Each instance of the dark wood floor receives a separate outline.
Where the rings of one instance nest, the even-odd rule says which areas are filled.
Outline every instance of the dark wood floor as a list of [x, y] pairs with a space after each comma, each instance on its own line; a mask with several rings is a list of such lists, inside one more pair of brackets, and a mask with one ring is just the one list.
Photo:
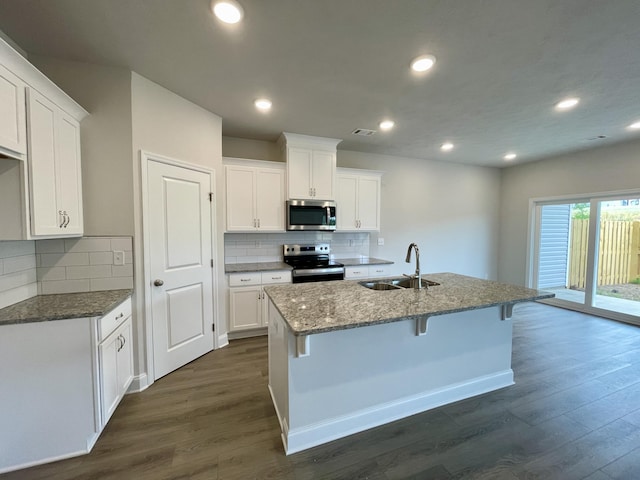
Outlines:
[[517, 385], [398, 421], [288, 457], [284, 455], [279, 435], [279, 427], [267, 390], [266, 337], [234, 341], [229, 347], [210, 353], [157, 382], [143, 393], [126, 396], [90, 455], [7, 474], [2, 479], [299, 479], [369, 479], [373, 480], [474, 478], [487, 479], [640, 479], [640, 328], [539, 304], [518, 305], [514, 313], [513, 365]]

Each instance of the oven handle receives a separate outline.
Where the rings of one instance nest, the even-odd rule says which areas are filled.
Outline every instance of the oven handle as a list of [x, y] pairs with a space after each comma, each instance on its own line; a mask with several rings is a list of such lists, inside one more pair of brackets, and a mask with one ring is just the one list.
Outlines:
[[310, 276], [320, 274], [329, 274], [344, 273], [344, 267], [333, 267], [329, 268], [323, 268], [301, 269], [293, 269], [293, 275], [298, 277], [305, 276]]

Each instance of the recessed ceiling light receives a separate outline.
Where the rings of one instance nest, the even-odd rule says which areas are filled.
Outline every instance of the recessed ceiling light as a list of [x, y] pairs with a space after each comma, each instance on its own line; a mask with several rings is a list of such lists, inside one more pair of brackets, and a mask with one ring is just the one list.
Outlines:
[[503, 158], [508, 161], [514, 160], [517, 156], [516, 154], [511, 152], [512, 153], [507, 153]]
[[264, 98], [260, 98], [260, 99], [255, 100], [254, 104], [257, 109], [261, 111], [266, 112], [270, 110], [272, 106], [272, 102], [268, 99]]
[[579, 102], [579, 98], [573, 97], [575, 98], [568, 98], [559, 102], [554, 106], [558, 110], [567, 110], [572, 108], [576, 106]]
[[454, 148], [454, 144], [449, 142], [445, 142], [447, 143], [443, 143], [440, 148], [443, 151], [450, 151]]
[[628, 126], [627, 128], [631, 130], [636, 130], [640, 129], [640, 121], [633, 123]]
[[236, 1], [232, 0], [216, 1], [214, 0], [212, 8], [214, 13], [218, 19], [225, 23], [234, 24], [239, 22], [243, 17], [244, 13], [242, 7]]
[[411, 69], [416, 72], [424, 72], [432, 68], [436, 61], [436, 58], [432, 55], [422, 55], [415, 58], [411, 63]]
[[385, 120], [381, 122], [380, 121], [379, 128], [382, 130], [389, 130], [393, 128], [395, 124], [395, 122], [390, 120]]

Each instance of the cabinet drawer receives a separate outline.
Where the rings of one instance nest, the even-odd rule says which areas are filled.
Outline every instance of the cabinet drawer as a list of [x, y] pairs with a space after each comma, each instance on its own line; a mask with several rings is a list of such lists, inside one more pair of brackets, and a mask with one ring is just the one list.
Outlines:
[[238, 273], [229, 275], [229, 286], [239, 286], [260, 285], [262, 281], [261, 274], [260, 272], [253, 272], [249, 273]]
[[390, 271], [389, 265], [370, 265], [369, 268], [369, 276], [372, 277], [379, 277], [388, 276]]
[[356, 267], [345, 267], [345, 279], [365, 278], [369, 276], [369, 266], [360, 266]]
[[287, 283], [292, 283], [292, 276], [291, 271], [273, 271], [271, 272], [263, 272], [261, 275], [261, 280], [264, 285], [270, 284]]
[[99, 320], [99, 340], [100, 342], [110, 335], [124, 320], [131, 316], [131, 298], [129, 297], [123, 302], [110, 312], [106, 314], [101, 318]]

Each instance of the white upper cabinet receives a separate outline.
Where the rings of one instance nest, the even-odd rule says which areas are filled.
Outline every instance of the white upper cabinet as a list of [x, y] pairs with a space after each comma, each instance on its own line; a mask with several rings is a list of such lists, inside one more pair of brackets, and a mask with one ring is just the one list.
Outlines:
[[276, 162], [268, 162], [226, 158], [225, 162], [226, 188], [226, 232], [284, 231], [285, 227], [284, 222], [285, 204], [284, 195], [284, 178], [285, 174], [284, 165]]
[[5, 42], [0, 40], [0, 156], [10, 157], [0, 167], [0, 223], [4, 226], [0, 230], [0, 240], [25, 240], [43, 238], [82, 236], [83, 232], [83, 220], [81, 174], [80, 122], [88, 113]]
[[337, 170], [337, 192], [336, 196], [337, 210], [337, 231], [378, 231], [380, 227], [380, 208], [381, 172], [341, 168]]
[[289, 199], [302, 199], [335, 200], [336, 147], [341, 140], [293, 134], [284, 132], [279, 141], [287, 164], [287, 194]]
[[0, 65], [0, 113], [0, 154], [11, 157], [21, 159], [25, 159], [27, 151], [26, 124], [25, 84], [15, 75], [2, 65]]
[[35, 90], [28, 89], [29, 175], [31, 210], [31, 233], [33, 237], [48, 236], [81, 236], [83, 232], [80, 157], [80, 136], [79, 123], [52, 102]]

